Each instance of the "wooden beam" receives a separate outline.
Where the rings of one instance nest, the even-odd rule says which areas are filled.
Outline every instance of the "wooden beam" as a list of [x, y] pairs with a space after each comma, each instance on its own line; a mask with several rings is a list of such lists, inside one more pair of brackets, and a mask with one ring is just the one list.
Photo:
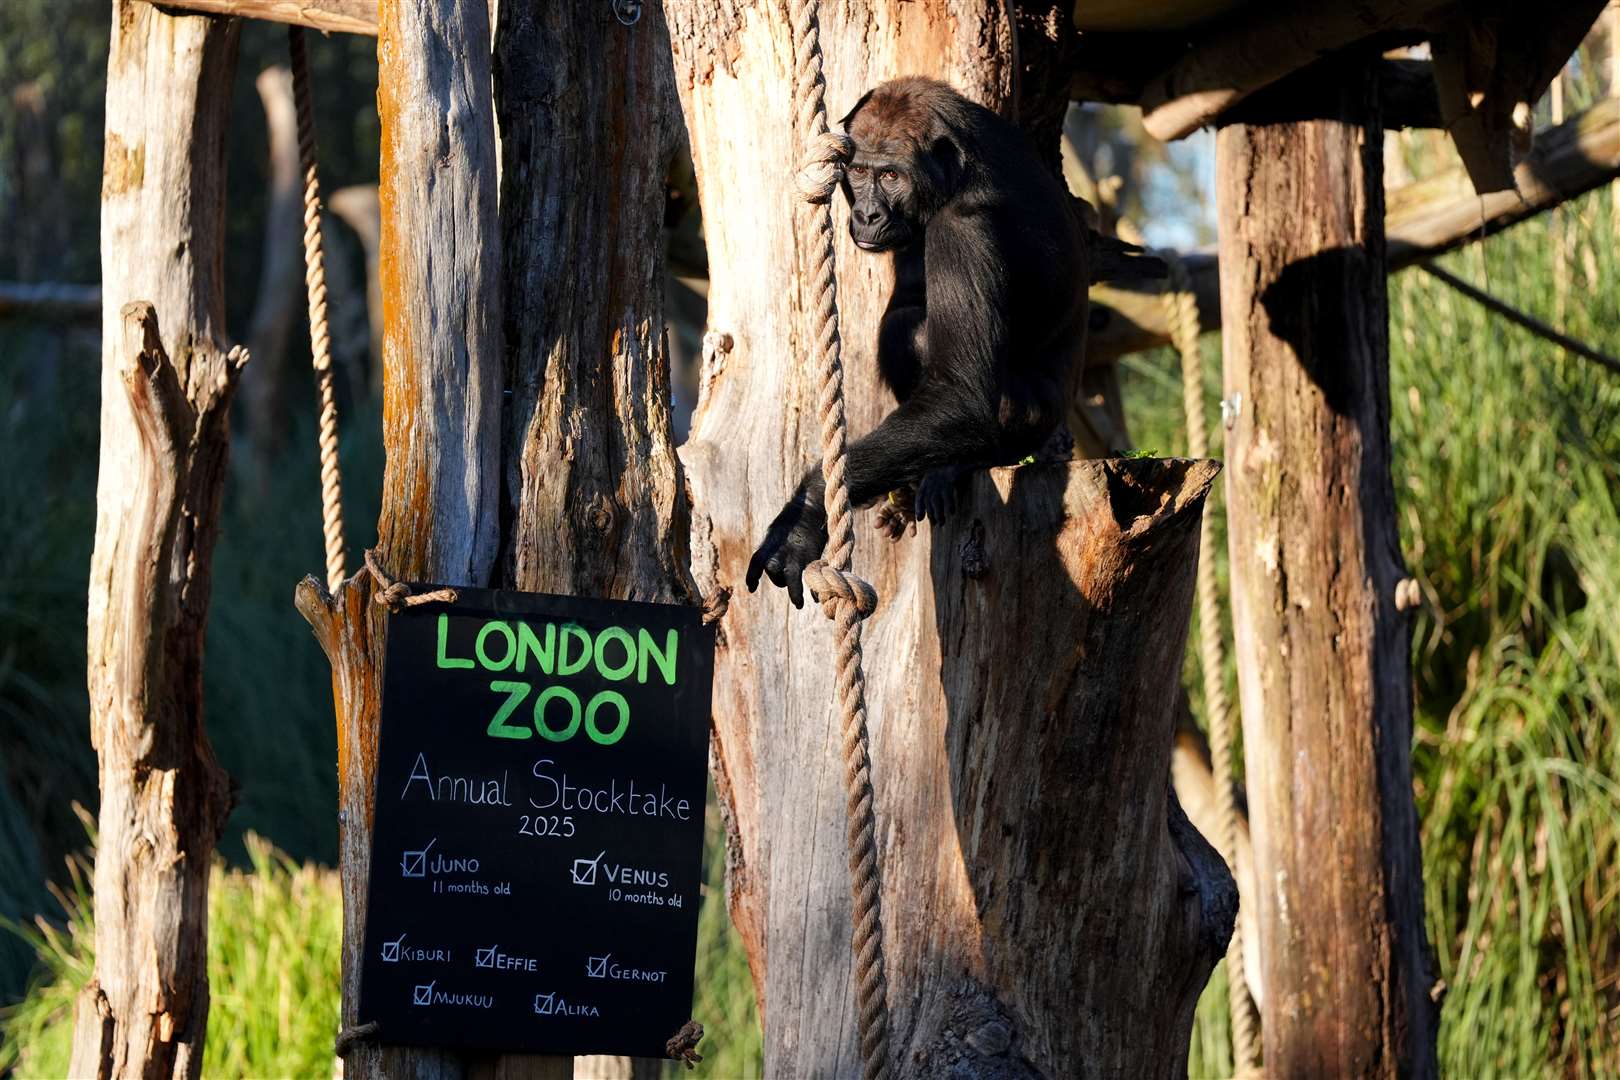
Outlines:
[[[1389, 192], [1386, 198], [1386, 229], [1390, 268], [1398, 269], [1493, 234], [1620, 177], [1620, 98], [1597, 104], [1571, 121], [1540, 133], [1531, 152], [1519, 164], [1514, 172], [1518, 190], [1478, 196], [1464, 167], [1459, 165]], [[1133, 286], [1111, 285], [1093, 287], [1092, 325], [1087, 344], [1087, 364], [1110, 363], [1125, 354], [1169, 344], [1169, 330], [1156, 282]], [[1207, 332], [1221, 327], [1218, 266], [1213, 252], [1190, 252], [1183, 255], [1198, 300], [1201, 325]]]
[[1443, 125], [1432, 63], [1423, 60], [1385, 59], [1358, 48], [1324, 59], [1254, 93], [1222, 115], [1222, 122], [1251, 124], [1293, 122], [1325, 118], [1342, 108], [1338, 93], [1345, 80], [1368, 68], [1376, 74], [1377, 102], [1386, 129], [1437, 128]]
[[1527, 134], [1523, 126], [1533, 105], [1569, 59], [1600, 14], [1606, 0], [1575, 0], [1554, 6], [1525, 0], [1487, 0], [1449, 9], [1436, 27], [1432, 45], [1440, 108], [1446, 125], [1479, 195], [1513, 190], [1513, 154]]
[[0, 319], [19, 319], [58, 323], [94, 323], [102, 317], [100, 286], [44, 282], [35, 283], [0, 281]]
[[1266, 1074], [1426, 1080], [1436, 1075], [1437, 1010], [1425, 932], [1420, 849], [1411, 773], [1412, 702], [1410, 625], [1394, 596], [1406, 573], [1400, 557], [1389, 430], [1387, 269], [1383, 239], [1382, 132], [1374, 114], [1364, 126], [1348, 119], [1373, 94], [1366, 71], [1341, 89], [1347, 118], [1265, 126], [1226, 125], [1217, 136], [1216, 161], [1224, 308], [1224, 397], [1242, 403], [1225, 436], [1232, 610], [1246, 752], [1246, 781], [1260, 912]]
[[1513, 171], [1517, 189], [1476, 195], [1464, 167], [1454, 167], [1389, 193], [1386, 208], [1391, 264], [1401, 266], [1442, 253], [1501, 230], [1603, 185], [1620, 173], [1620, 98], [1599, 103], [1568, 122], [1537, 134], [1533, 148]]
[[1418, 26], [1440, 0], [1366, 0], [1355, 4], [1302, 4], [1285, 6], [1280, 12], [1275, 5], [1262, 5], [1254, 15], [1219, 26], [1194, 44], [1166, 70], [1146, 84], [1141, 97], [1144, 127], [1155, 137], [1166, 141], [1182, 138], [1206, 125], [1252, 93], [1304, 67], [1325, 54], [1385, 31]]
[[328, 32], [341, 32], [372, 36], [377, 36], [377, 0], [161, 0], [158, 6], [165, 9], [273, 21]]

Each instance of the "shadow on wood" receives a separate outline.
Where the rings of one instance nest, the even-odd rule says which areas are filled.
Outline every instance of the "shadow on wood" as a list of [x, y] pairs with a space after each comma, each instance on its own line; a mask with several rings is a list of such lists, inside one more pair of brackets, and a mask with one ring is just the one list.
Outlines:
[[[884, 726], [876, 760], [891, 984], [901, 1074], [974, 1076], [1167, 1076], [1184, 1074], [1194, 1004], [1231, 934], [1237, 893], [1224, 863], [1187, 821], [1168, 785], [1173, 719], [1194, 584], [1202, 503], [1219, 467], [1211, 462], [1112, 459], [997, 470], [975, 477], [971, 499], [956, 520], [901, 541], [903, 567], [917, 576], [874, 618], [871, 652], [886, 702], [873, 712]], [[917, 655], [898, 659], [884, 639], [901, 626], [917, 632]]]

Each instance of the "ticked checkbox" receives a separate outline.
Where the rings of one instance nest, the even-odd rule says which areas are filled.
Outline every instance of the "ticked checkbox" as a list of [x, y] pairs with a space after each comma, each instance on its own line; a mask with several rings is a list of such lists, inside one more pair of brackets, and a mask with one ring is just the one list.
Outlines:
[[607, 978], [606, 966], [611, 954], [600, 957], [589, 957], [587, 961], [587, 976], [594, 978]]
[[401, 863], [403, 876], [409, 878], [417, 878], [424, 877], [426, 873], [426, 856], [436, 842], [436, 839], [431, 841], [421, 850], [403, 852]]
[[604, 850], [594, 859], [575, 859], [572, 868], [572, 884], [581, 885], [587, 886], [595, 884], [598, 865], [605, 854]]
[[535, 1014], [544, 1016], [553, 1014], [555, 1007], [555, 992], [545, 994], [536, 994], [534, 1001], [534, 1010]]
[[407, 935], [403, 933], [398, 940], [388, 942], [384, 942], [382, 946], [382, 961], [390, 963], [399, 962], [402, 944]]
[[476, 949], [475, 964], [477, 968], [489, 968], [493, 965], [498, 946], [493, 946], [486, 948]]
[[433, 988], [437, 981], [427, 984], [415, 985], [413, 995], [413, 1005], [420, 1006], [427, 1006], [432, 1004]]

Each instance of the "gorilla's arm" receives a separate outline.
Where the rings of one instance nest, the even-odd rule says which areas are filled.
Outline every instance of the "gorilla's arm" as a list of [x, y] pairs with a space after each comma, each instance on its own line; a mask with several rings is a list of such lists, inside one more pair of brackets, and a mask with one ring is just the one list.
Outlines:
[[[915, 485], [935, 470], [948, 470], [945, 486], [961, 471], [998, 462], [1003, 450], [996, 365], [1006, 350], [1005, 280], [992, 239], [969, 223], [936, 220], [927, 235], [929, 276], [927, 319], [910, 331], [926, 342], [925, 362], [919, 367], [916, 385], [875, 430], [849, 446], [847, 475], [852, 506], [859, 507], [898, 488]], [[819, 465], [807, 470], [793, 495], [771, 525], [750, 563], [745, 584], [754, 591], [762, 575], [787, 590], [795, 606], [803, 606], [801, 575], [806, 566], [821, 556], [828, 538], [823, 479]]]
[[[987, 463], [995, 448], [994, 417], [978, 407], [989, 403], [987, 395], [956, 388], [934, 387], [926, 374], [922, 386], [870, 433], [849, 446], [847, 476], [852, 506], [860, 507], [896, 489], [915, 484], [935, 469]], [[807, 470], [794, 493], [772, 523], [750, 563], [745, 583], [752, 592], [763, 574], [775, 584], [786, 588], [795, 607], [803, 605], [801, 576], [804, 568], [821, 556], [828, 538], [824, 482], [819, 464]]]

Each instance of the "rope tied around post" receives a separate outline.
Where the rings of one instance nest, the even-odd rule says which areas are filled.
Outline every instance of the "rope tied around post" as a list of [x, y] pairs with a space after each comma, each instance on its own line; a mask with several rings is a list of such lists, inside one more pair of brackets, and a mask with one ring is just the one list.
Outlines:
[[[1220, 623], [1219, 586], [1212, 557], [1214, 521], [1206, 506], [1200, 525], [1200, 556], [1196, 573], [1200, 655], [1213, 778], [1221, 833], [1213, 840], [1235, 876], [1239, 821], [1233, 781], [1231, 712], [1224, 685], [1226, 651]], [[1203, 371], [1199, 340], [1201, 335], [1196, 296], [1184, 263], [1174, 251], [1161, 251], [1170, 272], [1163, 298], [1173, 343], [1180, 354], [1189, 457], [1206, 458], [1209, 453], [1203, 394]], [[1241, 922], [1235, 923], [1227, 954], [1228, 992], [1231, 1017], [1234, 1066], [1239, 1077], [1255, 1072], [1259, 1061], [1259, 1037], [1252, 998], [1245, 978]]]
[[881, 923], [881, 895], [861, 653], [861, 624], [878, 603], [875, 589], [851, 573], [854, 536], [847, 478], [847, 434], [836, 288], [833, 222], [830, 201], [854, 148], [848, 137], [828, 130], [817, 0], [791, 0], [795, 62], [794, 111], [806, 161], [794, 180], [808, 207], [800, 211], [801, 249], [808, 260], [801, 276], [810, 308], [819, 376], [819, 411], [828, 531], [828, 556], [804, 570], [812, 593], [838, 628], [837, 685], [841, 716], [841, 748], [845, 774], [847, 845], [853, 907], [852, 917], [860, 1049], [864, 1080], [888, 1077], [888, 1012]]
[[454, 603], [458, 598], [458, 592], [453, 588], [447, 587], [414, 594], [409, 585], [392, 579], [379, 565], [374, 549], [367, 549], [364, 554], [365, 566], [380, 588], [373, 599], [375, 603], [385, 606], [393, 613], [397, 613], [404, 608], [437, 602]]
[[666, 1043], [665, 1049], [667, 1056], [685, 1065], [688, 1070], [693, 1070], [704, 1057], [696, 1052], [696, 1047], [704, 1036], [704, 1026], [695, 1020], [688, 1020]]
[[343, 1026], [334, 1041], [334, 1055], [340, 1059], [345, 1057], [360, 1042], [374, 1040], [380, 1029], [380, 1024], [375, 1021], [355, 1025]]
[[706, 626], [715, 624], [722, 620], [729, 610], [730, 590], [724, 587], [718, 587], [704, 599], [701, 606], [702, 614], [702, 624]]

